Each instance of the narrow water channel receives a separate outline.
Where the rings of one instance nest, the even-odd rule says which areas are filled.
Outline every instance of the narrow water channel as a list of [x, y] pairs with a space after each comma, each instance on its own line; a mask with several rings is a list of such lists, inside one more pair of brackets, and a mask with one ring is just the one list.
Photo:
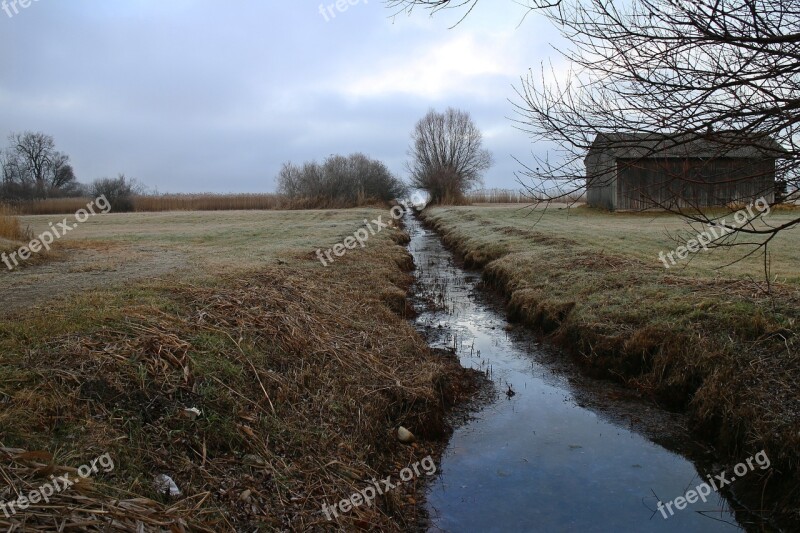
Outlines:
[[[433, 531], [460, 532], [595, 532], [665, 532], [731, 532], [740, 528], [725, 499], [713, 493], [706, 503], [698, 502], [666, 519], [655, 509], [659, 498], [668, 503], [704, 481], [691, 461], [667, 449], [594, 409], [584, 408], [573, 385], [539, 357], [544, 350], [529, 333], [511, 330], [498, 300], [480, 286], [480, 274], [461, 269], [435, 233], [426, 229], [412, 216], [405, 217], [411, 240], [409, 247], [416, 264], [417, 325], [436, 347], [455, 348], [463, 365], [485, 371], [494, 383], [496, 394], [455, 432], [443, 456], [439, 475], [427, 497]], [[515, 393], [508, 396], [509, 386]]]

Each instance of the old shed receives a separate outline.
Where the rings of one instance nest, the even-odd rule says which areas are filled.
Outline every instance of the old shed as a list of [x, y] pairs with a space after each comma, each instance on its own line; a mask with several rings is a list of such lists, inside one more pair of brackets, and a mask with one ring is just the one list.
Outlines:
[[750, 202], [762, 197], [771, 203], [774, 199], [777, 161], [785, 150], [770, 137], [756, 137], [721, 132], [702, 135], [691, 134], [613, 133], [597, 135], [585, 159], [587, 175], [587, 200], [589, 205], [612, 210], [638, 210], [652, 208], [669, 208], [706, 207]]

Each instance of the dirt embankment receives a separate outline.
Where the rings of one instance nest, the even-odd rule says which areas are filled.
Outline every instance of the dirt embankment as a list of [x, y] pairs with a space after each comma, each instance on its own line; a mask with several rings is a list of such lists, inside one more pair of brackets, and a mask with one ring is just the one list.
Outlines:
[[[329, 522], [322, 510], [372, 485], [374, 479], [399, 479], [399, 471], [435, 453], [449, 430], [444, 419], [449, 407], [472, 394], [473, 376], [455, 360], [432, 352], [404, 317], [410, 262], [401, 231], [392, 230], [392, 239], [376, 240], [324, 269], [312, 254], [285, 259], [282, 264], [197, 285], [171, 282], [127, 289], [133, 296], [106, 289], [76, 294], [70, 302], [9, 317], [0, 326], [0, 364], [3, 385], [0, 418], [0, 459], [5, 481], [0, 487], [0, 500], [10, 500], [107, 452], [114, 460], [115, 468], [9, 517], [0, 516], [0, 526], [53, 530], [74, 527], [89, 531], [171, 530], [176, 531], [329, 530], [350, 531], [363, 528], [394, 532], [419, 528], [422, 476]], [[159, 474], [170, 475], [182, 492], [177, 498], [158, 493], [152, 481]], [[400, 424], [412, 430], [419, 440], [411, 446], [399, 443], [395, 433]], [[71, 325], [80, 316], [81, 326]]]
[[[591, 251], [573, 241], [515, 227], [492, 228], [493, 236], [478, 236], [463, 227], [475, 214], [451, 212], [446, 215], [426, 210], [421, 217], [465, 260], [466, 266], [483, 269], [484, 279], [507, 295], [509, 314], [561, 345], [590, 374], [619, 381], [655, 399], [667, 408], [687, 411], [693, 433], [716, 448], [721, 461], [734, 464], [764, 449], [773, 466], [760, 477], [754, 474], [733, 486], [736, 497], [793, 528], [800, 524], [800, 364], [798, 329], [800, 322], [800, 293], [795, 286], [773, 286], [773, 296], [765, 296], [756, 282], [731, 280], [698, 280], [671, 275], [632, 258]], [[508, 235], [526, 238], [526, 252], [498, 253], [495, 243]]]

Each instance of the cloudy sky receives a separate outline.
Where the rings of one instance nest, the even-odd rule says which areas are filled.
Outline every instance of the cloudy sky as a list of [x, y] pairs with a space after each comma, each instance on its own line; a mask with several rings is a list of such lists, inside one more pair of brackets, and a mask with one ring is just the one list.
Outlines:
[[13, 131], [35, 130], [54, 135], [58, 149], [69, 154], [81, 182], [122, 172], [161, 192], [272, 192], [281, 162], [321, 159], [333, 153], [363, 152], [384, 162], [402, 178], [411, 128], [431, 108], [457, 107], [471, 112], [497, 162], [484, 179], [488, 187], [516, 188], [514, 155], [526, 159], [534, 148], [528, 138], [512, 126], [514, 87], [522, 74], [555, 56], [550, 44], [557, 38], [549, 23], [535, 15], [521, 22], [526, 11], [511, 0], [484, 0], [462, 24], [449, 29], [458, 19], [457, 12], [443, 12], [432, 18], [424, 11], [396, 16], [379, 0], [361, 0], [334, 16], [317, 0], [268, 1], [144, 0], [109, 1], [89, 0], [35, 0], [26, 8], [0, 10], [0, 140]]

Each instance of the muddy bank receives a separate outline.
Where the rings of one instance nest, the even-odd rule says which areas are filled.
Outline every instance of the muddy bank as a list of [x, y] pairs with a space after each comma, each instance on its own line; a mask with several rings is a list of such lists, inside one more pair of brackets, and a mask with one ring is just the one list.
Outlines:
[[[484, 281], [504, 294], [510, 315], [566, 351], [590, 375], [612, 379], [640, 395], [650, 397], [669, 409], [685, 413], [692, 435], [714, 447], [717, 462], [710, 470], [718, 472], [763, 449], [769, 456], [773, 466], [766, 472], [755, 472], [733, 485], [728, 495], [772, 522], [790, 529], [800, 524], [796, 444], [800, 438], [797, 354], [777, 335], [786, 324], [765, 311], [744, 321], [740, 302], [747, 296], [730, 283], [721, 297], [718, 286], [707, 287], [689, 280], [664, 277], [627, 258], [584, 252], [576, 243], [517, 228], [499, 228], [495, 241], [512, 232], [528, 232], [530, 252], [501, 254], [486, 252], [493, 249], [463, 226], [472, 220], [430, 209], [421, 216], [471, 266], [482, 269]], [[779, 313], [797, 314], [796, 295], [790, 292], [778, 304]], [[675, 313], [675, 308], [686, 309], [691, 318], [683, 323], [681, 313], [663, 320], [665, 312]], [[583, 290], [580, 300], [574, 297], [576, 284]], [[648, 285], [636, 294], [636, 286]]]

